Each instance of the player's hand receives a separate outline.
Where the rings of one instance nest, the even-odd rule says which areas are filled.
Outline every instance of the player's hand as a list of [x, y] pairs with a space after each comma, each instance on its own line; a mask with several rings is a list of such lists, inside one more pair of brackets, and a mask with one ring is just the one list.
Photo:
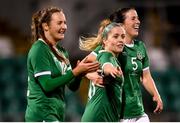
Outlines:
[[116, 76], [122, 76], [123, 72], [122, 74], [122, 71], [120, 67], [115, 67], [109, 64], [108, 64], [104, 66], [104, 72], [106, 75], [110, 75], [114, 78], [116, 78]]
[[86, 76], [86, 77], [90, 80], [96, 85], [100, 87], [104, 87], [103, 78], [102, 74], [100, 74], [101, 72], [101, 70], [97, 70], [96, 72], [87, 73]]
[[163, 109], [163, 103], [160, 96], [153, 96], [153, 101], [156, 102], [156, 107], [154, 111], [154, 113], [161, 113]]
[[76, 67], [73, 69], [73, 74], [76, 76], [82, 74], [86, 75], [84, 74], [91, 72], [98, 70], [100, 65], [97, 61], [93, 62], [86, 61], [86, 58], [81, 61], [78, 60]]

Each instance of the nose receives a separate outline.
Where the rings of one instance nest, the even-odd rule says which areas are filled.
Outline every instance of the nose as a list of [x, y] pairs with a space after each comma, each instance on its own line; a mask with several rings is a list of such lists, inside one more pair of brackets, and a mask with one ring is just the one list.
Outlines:
[[119, 43], [124, 44], [124, 39], [120, 38], [118, 41]]
[[66, 30], [67, 28], [67, 24], [65, 23], [62, 24], [62, 29]]
[[137, 17], [136, 22], [136, 23], [140, 24], [140, 21]]

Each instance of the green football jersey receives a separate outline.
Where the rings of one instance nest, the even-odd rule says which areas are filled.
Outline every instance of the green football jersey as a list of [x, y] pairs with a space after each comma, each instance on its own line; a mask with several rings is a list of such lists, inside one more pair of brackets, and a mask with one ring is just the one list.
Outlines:
[[120, 62], [122, 66], [121, 67], [124, 74], [124, 82], [125, 80], [124, 86], [124, 90], [125, 97], [124, 95], [125, 101], [124, 114], [124, 118], [131, 118], [139, 116], [143, 114], [144, 114], [144, 109], [143, 105], [142, 96], [140, 85], [140, 78], [143, 73], [143, 69], [144, 70], [149, 68], [149, 61], [145, 46], [143, 42], [135, 40], [133, 44], [129, 45], [125, 45], [125, 46], [122, 53], [120, 54], [118, 59]]
[[[48, 92], [48, 93], [44, 91], [38, 79], [39, 78], [43, 76], [50, 76], [51, 78], [55, 78], [59, 76], [65, 75], [68, 72], [72, 70], [70, 64], [66, 65], [64, 62], [60, 62], [53, 53], [50, 49], [50, 47], [42, 40], [40, 39], [34, 43], [31, 48], [29, 52], [27, 61], [28, 73], [28, 82], [27, 101], [28, 101], [25, 118], [26, 121], [34, 121], [38, 122], [47, 121], [64, 121], [65, 107], [65, 102], [64, 98], [65, 94], [65, 84], [59, 86], [52, 91]], [[57, 44], [57, 48], [65, 57], [69, 58], [67, 53], [63, 48], [58, 45]], [[64, 78], [64, 80], [67, 79], [68, 81], [68, 78]], [[73, 78], [73, 75], [71, 75], [71, 78]], [[68, 82], [63, 82], [66, 83]]]
[[[88, 100], [85, 111], [82, 117], [81, 121], [86, 122], [118, 122], [118, 121], [120, 118], [121, 109], [122, 99], [122, 88], [124, 80], [123, 76], [115, 78], [114, 78], [110, 76], [105, 76], [104, 79], [105, 83], [105, 87], [100, 87], [93, 84], [95, 83], [91, 82], [90, 81], [88, 96]], [[105, 51], [100, 50], [97, 56], [97, 59], [101, 65], [102, 71], [105, 64], [110, 64], [116, 67], [119, 67], [120, 65], [117, 60], [117, 58], [112, 55], [112, 53]]]

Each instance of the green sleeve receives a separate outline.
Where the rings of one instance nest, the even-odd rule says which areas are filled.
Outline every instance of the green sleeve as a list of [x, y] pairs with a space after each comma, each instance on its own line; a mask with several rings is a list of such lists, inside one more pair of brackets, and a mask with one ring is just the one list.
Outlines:
[[97, 59], [101, 65], [101, 68], [105, 63], [109, 63], [113, 65], [114, 63], [113, 59], [114, 61], [112, 53], [108, 52], [102, 52], [98, 54]]
[[[117, 58], [113, 56], [112, 53], [108, 52], [102, 52], [98, 54], [97, 58], [101, 65], [102, 70], [103, 68], [103, 66], [108, 63], [108, 64], [112, 64], [114, 67], [121, 66], [117, 63], [116, 59]], [[116, 76], [116, 78], [111, 77], [113, 76], [108, 75], [106, 78], [108, 80], [104, 82], [107, 83], [115, 82], [122, 83], [123, 81], [123, 77], [121, 76]]]
[[61, 86], [68, 84], [70, 81], [71, 83], [71, 80], [75, 78], [71, 70], [70, 70], [65, 74], [55, 78], [51, 78], [51, 75], [43, 75], [38, 77], [38, 81], [39, 81], [41, 85], [44, 90], [44, 91], [48, 92], [52, 91], [58, 87]]
[[33, 66], [34, 74], [34, 75], [40, 72], [45, 71], [51, 71], [50, 68], [49, 56], [50, 58], [49, 53], [47, 50], [47, 47], [43, 46], [45, 45], [42, 45], [34, 48], [33, 49], [31, 53], [31, 57], [30, 55], [31, 59], [30, 57], [32, 68]]

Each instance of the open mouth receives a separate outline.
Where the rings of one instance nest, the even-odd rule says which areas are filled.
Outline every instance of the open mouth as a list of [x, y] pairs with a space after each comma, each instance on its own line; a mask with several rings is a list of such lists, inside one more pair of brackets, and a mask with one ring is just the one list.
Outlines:
[[58, 32], [59, 34], [63, 34], [64, 35], [66, 30], [62, 29], [64, 30], [59, 30]]
[[117, 46], [121, 48], [125, 47], [124, 46], [124, 44], [118, 44]]
[[139, 24], [135, 24], [133, 28], [134, 29], [137, 31], [139, 30]]

